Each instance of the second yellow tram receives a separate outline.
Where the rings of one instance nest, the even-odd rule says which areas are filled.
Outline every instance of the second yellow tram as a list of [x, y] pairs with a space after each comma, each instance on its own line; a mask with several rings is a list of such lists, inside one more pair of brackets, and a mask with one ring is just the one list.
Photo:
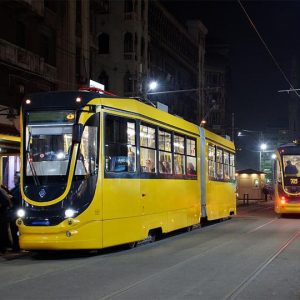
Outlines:
[[300, 214], [300, 146], [294, 143], [290, 143], [279, 147], [276, 152], [276, 160], [274, 170], [274, 196], [275, 212], [281, 216], [288, 214], [295, 213]]

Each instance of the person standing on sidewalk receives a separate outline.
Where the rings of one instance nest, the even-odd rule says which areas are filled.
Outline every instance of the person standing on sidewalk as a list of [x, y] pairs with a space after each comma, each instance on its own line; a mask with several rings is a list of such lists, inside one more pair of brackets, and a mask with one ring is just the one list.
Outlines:
[[11, 202], [12, 204], [10, 210], [10, 228], [12, 239], [12, 247], [13, 251], [18, 251], [20, 250], [19, 243], [18, 228], [16, 224], [17, 217], [16, 213], [19, 208], [21, 205], [20, 181], [20, 173], [16, 171], [14, 179], [15, 187], [10, 191], [11, 197], [12, 195]]

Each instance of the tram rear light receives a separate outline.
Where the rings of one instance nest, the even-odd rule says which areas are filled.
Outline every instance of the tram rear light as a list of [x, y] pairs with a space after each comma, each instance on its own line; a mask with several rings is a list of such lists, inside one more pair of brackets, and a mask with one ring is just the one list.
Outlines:
[[282, 205], [286, 204], [286, 198], [283, 196], [282, 195], [280, 202]]

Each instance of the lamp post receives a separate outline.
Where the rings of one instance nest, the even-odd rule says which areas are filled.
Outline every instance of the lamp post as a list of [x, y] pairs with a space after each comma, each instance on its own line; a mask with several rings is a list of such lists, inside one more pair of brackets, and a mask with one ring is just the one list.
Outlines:
[[260, 144], [259, 159], [259, 168], [261, 172], [262, 170], [262, 152], [263, 152], [267, 149], [267, 145], [266, 143], [262, 143]]

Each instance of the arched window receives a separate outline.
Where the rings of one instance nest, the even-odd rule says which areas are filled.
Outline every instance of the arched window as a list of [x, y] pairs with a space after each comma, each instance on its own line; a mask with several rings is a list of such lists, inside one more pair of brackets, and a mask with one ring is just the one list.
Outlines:
[[124, 11], [125, 13], [129, 13], [133, 12], [133, 0], [125, 0], [124, 3]]
[[133, 38], [132, 33], [128, 32], [126, 32], [124, 36], [124, 51], [125, 53], [129, 53], [133, 52]]
[[143, 36], [141, 39], [141, 57], [144, 57], [145, 47], [145, 41]]
[[110, 39], [108, 34], [104, 33], [101, 33], [98, 38], [98, 48], [99, 54], [108, 54], [109, 52], [109, 39]]
[[124, 76], [124, 94], [128, 94], [127, 95], [132, 93], [133, 91], [133, 82], [132, 78], [133, 80], [131, 73], [128, 71], [127, 71]]
[[106, 72], [104, 71], [102, 71], [99, 76], [98, 79], [99, 82], [105, 86], [105, 90], [109, 90], [109, 78]]

